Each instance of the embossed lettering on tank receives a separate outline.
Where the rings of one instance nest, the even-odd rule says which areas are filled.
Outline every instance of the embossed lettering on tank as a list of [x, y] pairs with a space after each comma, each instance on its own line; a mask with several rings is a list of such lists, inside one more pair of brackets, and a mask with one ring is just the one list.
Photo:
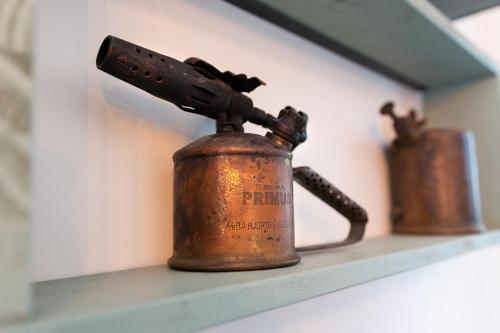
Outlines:
[[[288, 160], [275, 160], [265, 157], [252, 157], [247, 166], [246, 170], [250, 170], [244, 175], [244, 185], [242, 189], [239, 193], [239, 198], [232, 198], [232, 200], [238, 200], [240, 211], [236, 220], [228, 220], [224, 227], [233, 232], [244, 231], [254, 233], [253, 241], [270, 240], [280, 241], [280, 237], [275, 235], [267, 235], [268, 232], [275, 231], [278, 233], [283, 229], [291, 229], [293, 226], [293, 192], [292, 185], [290, 181], [291, 177], [285, 177], [280, 173], [276, 173], [276, 164]], [[289, 163], [285, 163], [285, 168], [289, 166]]]

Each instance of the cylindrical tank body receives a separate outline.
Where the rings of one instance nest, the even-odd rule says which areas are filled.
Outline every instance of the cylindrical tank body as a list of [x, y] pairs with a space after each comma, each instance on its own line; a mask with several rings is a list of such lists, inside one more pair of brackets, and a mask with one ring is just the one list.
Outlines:
[[295, 250], [294, 236], [292, 156], [290, 150], [274, 142], [269, 138], [255, 134], [241, 133], [223, 133], [203, 137], [174, 153], [174, 252], [168, 264], [176, 269], [216, 271], [261, 269], [286, 266], [298, 263], [300, 259]]
[[389, 155], [393, 206], [392, 216], [394, 232], [399, 233], [428, 234], [453, 234], [481, 232], [484, 228], [481, 216], [474, 138], [472, 133], [454, 129], [430, 129], [422, 132], [414, 144], [391, 147]]

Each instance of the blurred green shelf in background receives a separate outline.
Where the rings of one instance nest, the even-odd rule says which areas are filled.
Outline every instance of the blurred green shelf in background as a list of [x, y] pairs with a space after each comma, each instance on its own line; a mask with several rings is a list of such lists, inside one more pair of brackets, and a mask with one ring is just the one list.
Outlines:
[[297, 0], [225, 0], [246, 10], [363, 65], [408, 85], [422, 89], [429, 89], [490, 76], [496, 74], [496, 66], [456, 31], [447, 17], [425, 0], [358, 0], [354, 1], [314, 0], [309, 1]]
[[395, 235], [367, 240], [355, 245], [328, 251], [304, 254], [301, 264], [287, 268], [259, 271], [220, 273], [206, 273], [174, 271], [161, 266], [36, 283], [34, 287], [34, 312], [31, 319], [14, 325], [1, 327], [0, 332], [70, 332], [74, 333], [149, 332], [186, 332], [221, 323], [311, 298], [433, 263], [485, 247], [500, 244], [500, 230], [481, 234], [458, 237], [403, 236]]

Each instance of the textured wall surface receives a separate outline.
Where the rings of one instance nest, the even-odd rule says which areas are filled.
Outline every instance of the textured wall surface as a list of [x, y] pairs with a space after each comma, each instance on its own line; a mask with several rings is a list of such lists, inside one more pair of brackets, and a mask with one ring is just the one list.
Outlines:
[[0, 320], [21, 317], [25, 312], [28, 305], [28, 227], [30, 207], [30, 191], [29, 187], [30, 171], [30, 149], [31, 83], [32, 79], [31, 68], [31, 52], [32, 2], [28, 0], [0, 0]]

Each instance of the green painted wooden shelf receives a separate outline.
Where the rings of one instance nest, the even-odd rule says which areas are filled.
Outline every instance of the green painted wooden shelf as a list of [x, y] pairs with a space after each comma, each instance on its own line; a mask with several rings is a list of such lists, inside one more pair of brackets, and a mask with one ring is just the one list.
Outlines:
[[364, 0], [350, 1], [316, 0], [309, 1], [297, 0], [226, 0], [226, 1], [251, 12], [269, 21], [388, 76], [415, 87], [430, 89], [469, 81], [474, 79], [497, 74], [496, 66], [463, 37], [453, 26], [448, 18], [426, 0]]
[[392, 236], [370, 239], [356, 245], [335, 250], [305, 254], [300, 265], [287, 268], [261, 271], [222, 273], [199, 273], [174, 271], [161, 266], [36, 283], [34, 287], [34, 311], [31, 318], [21, 322], [0, 328], [0, 332], [107, 332], [165, 332], [169, 333], [191, 331], [307, 299], [443, 260], [487, 246], [500, 244], [500, 230], [475, 235], [458, 237]]

